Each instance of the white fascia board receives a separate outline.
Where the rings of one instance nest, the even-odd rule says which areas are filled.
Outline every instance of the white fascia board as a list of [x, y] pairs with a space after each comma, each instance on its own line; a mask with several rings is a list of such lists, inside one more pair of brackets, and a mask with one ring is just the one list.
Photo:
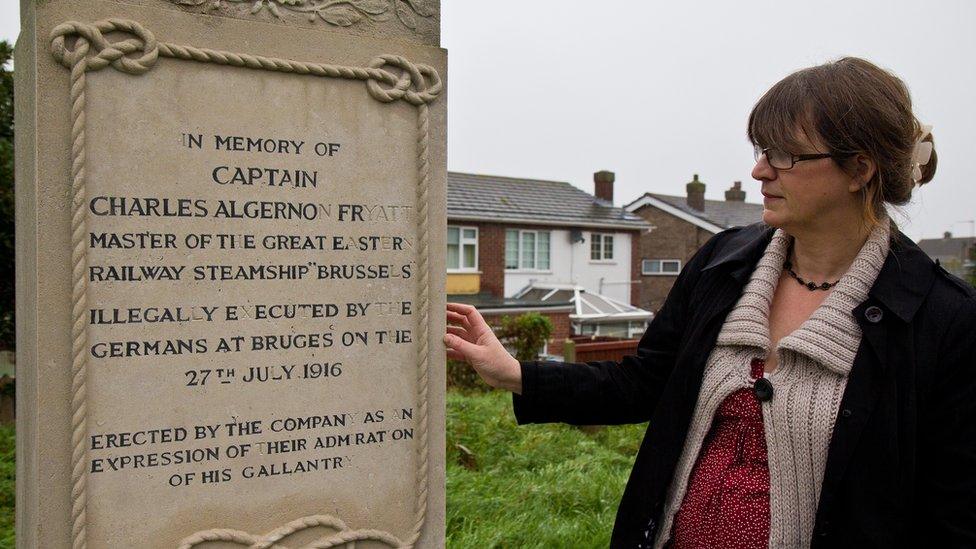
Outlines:
[[547, 227], [570, 227], [612, 229], [620, 231], [646, 231], [650, 228], [648, 223], [640, 224], [636, 220], [626, 224], [605, 223], [581, 221], [542, 220], [535, 218], [520, 218], [498, 217], [463, 215], [447, 215], [448, 222], [459, 221], [471, 221], [487, 223], [504, 223], [528, 225]]
[[716, 234], [726, 229], [706, 221], [698, 217], [688, 213], [661, 200], [645, 194], [623, 208], [632, 213], [644, 206], [653, 206], [710, 232]]
[[478, 308], [479, 313], [486, 314], [522, 313], [529, 312], [537, 312], [541, 313], [554, 312], [568, 312], [573, 310], [572, 306], [565, 306], [543, 307], [539, 308], [529, 307], [505, 308]]
[[521, 290], [519, 291], [524, 291], [530, 289], [568, 290], [583, 290], [582, 286], [576, 284], [552, 282], [536, 281], [530, 284]]
[[653, 318], [653, 313], [647, 312], [642, 313], [622, 313], [600, 314], [588, 314], [584, 315], [580, 314], [572, 314], [568, 316], [572, 320], [588, 321], [599, 320], [615, 321], [632, 320], [648, 320]]

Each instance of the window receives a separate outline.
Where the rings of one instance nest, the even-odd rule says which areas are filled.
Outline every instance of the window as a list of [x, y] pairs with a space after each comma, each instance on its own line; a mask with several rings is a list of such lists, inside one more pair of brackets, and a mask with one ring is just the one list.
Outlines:
[[628, 338], [635, 338], [640, 339], [643, 335], [647, 328], [647, 322], [629, 322]]
[[542, 231], [506, 229], [505, 268], [511, 270], [517, 269], [546, 271], [550, 270], [550, 232]]
[[578, 327], [578, 335], [591, 336], [603, 336], [623, 338], [633, 338], [642, 336], [647, 327], [647, 323], [643, 321], [624, 321], [622, 322], [610, 322], [597, 324], [591, 323], [585, 323]]
[[613, 233], [591, 233], [591, 260], [597, 261], [600, 260], [613, 260]]
[[478, 266], [477, 262], [478, 250], [477, 227], [459, 227], [449, 226], [447, 236], [447, 255], [446, 262], [448, 271], [476, 271]]
[[681, 260], [660, 260], [644, 259], [642, 262], [642, 275], [677, 275], [681, 269]]
[[521, 235], [521, 242], [520, 246], [521, 254], [521, 266], [526, 269], [535, 269], [536, 267], [535, 257], [536, 247], [536, 233], [532, 232], [523, 232]]

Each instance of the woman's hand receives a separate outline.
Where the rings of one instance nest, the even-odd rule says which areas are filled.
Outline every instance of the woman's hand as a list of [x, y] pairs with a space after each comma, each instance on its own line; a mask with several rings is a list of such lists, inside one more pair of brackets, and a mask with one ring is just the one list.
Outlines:
[[443, 339], [446, 346], [448, 358], [466, 362], [471, 365], [483, 380], [492, 387], [504, 389], [521, 394], [522, 385], [520, 364], [502, 345], [476, 308], [470, 305], [458, 303], [447, 303], [447, 332]]

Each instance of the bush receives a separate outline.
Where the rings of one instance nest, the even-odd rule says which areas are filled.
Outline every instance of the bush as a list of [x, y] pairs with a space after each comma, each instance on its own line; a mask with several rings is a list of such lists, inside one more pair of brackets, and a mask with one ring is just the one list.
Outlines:
[[[539, 352], [552, 334], [553, 326], [548, 318], [537, 313], [527, 313], [516, 317], [505, 316], [501, 320], [501, 327], [492, 327], [498, 338], [516, 350], [516, 358], [520, 360], [536, 360]], [[470, 365], [462, 361], [448, 359], [446, 366], [447, 387], [464, 392], [484, 392], [492, 389], [478, 375]]]
[[457, 390], [463, 392], [485, 392], [491, 390], [491, 387], [484, 382], [476, 372], [472, 366], [462, 361], [448, 359], [446, 367], [447, 388]]
[[501, 320], [501, 329], [496, 331], [497, 336], [515, 348], [517, 360], [528, 361], [536, 360], [540, 351], [551, 336], [554, 328], [549, 318], [535, 312], [529, 312], [516, 317], [505, 316]]

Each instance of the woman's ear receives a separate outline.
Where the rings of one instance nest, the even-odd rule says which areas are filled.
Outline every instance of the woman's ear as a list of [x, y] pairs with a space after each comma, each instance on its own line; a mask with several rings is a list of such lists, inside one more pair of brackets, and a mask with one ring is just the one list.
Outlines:
[[850, 192], [856, 192], [861, 190], [874, 176], [877, 170], [877, 166], [874, 160], [870, 157], [861, 153], [857, 153], [851, 161], [853, 169], [852, 179], [849, 188]]

